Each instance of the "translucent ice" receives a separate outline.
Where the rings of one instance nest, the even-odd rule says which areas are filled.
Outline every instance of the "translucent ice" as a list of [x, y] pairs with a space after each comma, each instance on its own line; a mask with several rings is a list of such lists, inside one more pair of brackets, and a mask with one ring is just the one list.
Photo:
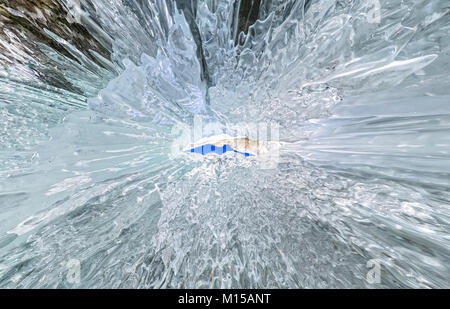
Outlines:
[[[23, 0], [0, 4], [0, 287], [104, 287], [177, 288], [366, 287], [450, 287], [450, 76], [450, 8], [446, 0], [282, 0], [242, 1], [235, 0], [143, 1], [103, 0], [49, 0], [38, 4]], [[186, 145], [201, 138], [220, 135], [240, 136], [239, 130], [274, 123], [279, 126], [279, 141], [284, 142], [275, 168], [262, 168], [256, 160], [238, 159], [231, 156], [206, 156], [174, 155], [174, 142]], [[381, 266], [380, 282], [368, 281], [368, 273], [376, 262]], [[66, 277], [70, 265], [80, 265], [79, 283]], [[203, 120], [199, 129], [195, 123], [199, 116]]]

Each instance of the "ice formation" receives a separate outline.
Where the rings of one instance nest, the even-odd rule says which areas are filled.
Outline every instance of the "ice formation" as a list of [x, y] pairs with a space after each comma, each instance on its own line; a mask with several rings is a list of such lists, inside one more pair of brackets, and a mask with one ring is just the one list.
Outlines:
[[[0, 287], [172, 288], [401, 287], [449, 287], [450, 269], [450, 8], [447, 0], [200, 0], [184, 1], [73, 0], [15, 1], [0, 4]], [[184, 144], [222, 134], [252, 139], [250, 127], [279, 125], [276, 138], [267, 133], [267, 140], [283, 142], [276, 166], [264, 168], [255, 160], [238, 160], [225, 156], [173, 156], [174, 143]], [[382, 267], [378, 283], [368, 279], [374, 262]], [[71, 265], [79, 265], [78, 281], [66, 275]], [[196, 116], [202, 119], [201, 129], [194, 129]]]

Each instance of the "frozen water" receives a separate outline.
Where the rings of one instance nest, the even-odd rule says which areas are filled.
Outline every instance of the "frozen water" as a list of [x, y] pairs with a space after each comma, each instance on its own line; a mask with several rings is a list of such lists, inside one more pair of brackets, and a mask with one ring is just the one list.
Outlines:
[[[446, 0], [315, 0], [257, 0], [245, 11], [250, 1], [218, 0], [170, 1], [74, 0], [20, 1], [0, 5], [0, 278], [0, 287], [49, 287], [232, 288], [311, 287], [330, 288], [449, 287], [450, 271], [450, 74], [450, 8]], [[225, 134], [239, 136], [239, 127], [277, 123], [280, 141], [287, 143], [280, 150], [276, 168], [264, 168], [255, 160], [226, 153], [220, 156], [194, 156], [181, 152], [174, 156], [174, 143], [184, 146], [203, 137]], [[66, 274], [75, 260], [80, 266], [79, 281], [75, 282]], [[373, 263], [380, 263], [380, 282], [369, 281]], [[203, 121], [199, 132], [196, 122], [199, 116]]]

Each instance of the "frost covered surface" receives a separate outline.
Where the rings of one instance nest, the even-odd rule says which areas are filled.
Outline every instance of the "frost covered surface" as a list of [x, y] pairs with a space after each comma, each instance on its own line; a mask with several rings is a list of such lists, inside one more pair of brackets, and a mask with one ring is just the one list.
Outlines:
[[[69, 23], [65, 15], [70, 1], [47, 1], [29, 6], [18, 0], [0, 4], [0, 64], [0, 287], [106, 287], [175, 288], [382, 287], [449, 287], [450, 269], [450, 75], [450, 7], [446, 0], [380, 0], [380, 19], [374, 20], [370, 1], [294, 0], [262, 0], [257, 21], [245, 32], [238, 33], [240, 2], [229, 0], [178, 1], [179, 8], [189, 2], [189, 9], [180, 10], [168, 1], [82, 0], [78, 22]], [[219, 131], [240, 122], [277, 122], [280, 126], [280, 140], [287, 142], [277, 169], [259, 169], [254, 161], [170, 155], [175, 140], [180, 139], [181, 128], [192, 127], [195, 115], [201, 115], [205, 124], [220, 123]], [[366, 280], [367, 262], [374, 259], [381, 263], [381, 284], [372, 284]], [[68, 260], [80, 260], [80, 282], [75, 284], [66, 278]]]

